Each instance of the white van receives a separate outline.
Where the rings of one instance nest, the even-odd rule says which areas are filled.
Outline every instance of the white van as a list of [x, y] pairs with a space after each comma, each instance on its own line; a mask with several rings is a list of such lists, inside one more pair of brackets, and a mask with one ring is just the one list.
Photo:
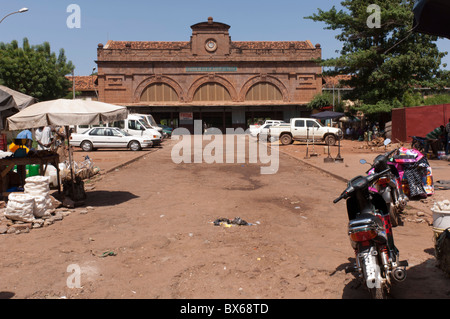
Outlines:
[[161, 144], [162, 140], [162, 135], [159, 131], [154, 129], [141, 117], [133, 114], [129, 114], [127, 119], [113, 122], [114, 123], [104, 123], [97, 125], [80, 125], [76, 127], [76, 133], [82, 133], [86, 131], [92, 127], [117, 127], [122, 129], [132, 135], [143, 136], [149, 136], [153, 143], [153, 146], [157, 146]]
[[154, 129], [158, 131], [163, 137], [164, 138], [166, 137], [162, 127], [158, 126], [157, 122], [156, 122], [151, 114], [134, 114], [134, 113], [130, 115], [138, 116], [145, 120], [149, 126], [150, 124], [150, 126]]
[[133, 114], [129, 114], [127, 119], [113, 122], [109, 124], [109, 126], [116, 127], [123, 129], [127, 132], [132, 135], [142, 136], [144, 135], [149, 136], [153, 143], [153, 146], [157, 146], [161, 144], [162, 140], [162, 134], [157, 130], [153, 128], [140, 116]]

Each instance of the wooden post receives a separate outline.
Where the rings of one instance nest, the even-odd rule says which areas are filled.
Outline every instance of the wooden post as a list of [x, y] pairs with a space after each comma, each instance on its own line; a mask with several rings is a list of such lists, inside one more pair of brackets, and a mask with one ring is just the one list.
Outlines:
[[[73, 162], [71, 149], [70, 142], [70, 133], [69, 126], [65, 126], [66, 135], [68, 142], [69, 159], [71, 176], [72, 192], [73, 197], [75, 194], [75, 185], [74, 187], [75, 182], [73, 168]], [[73, 199], [74, 201], [76, 200], [74, 199]]]

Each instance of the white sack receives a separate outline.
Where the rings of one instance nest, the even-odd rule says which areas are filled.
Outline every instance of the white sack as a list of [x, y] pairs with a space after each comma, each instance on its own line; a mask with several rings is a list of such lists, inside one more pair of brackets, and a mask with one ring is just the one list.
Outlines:
[[8, 203], [4, 214], [8, 218], [12, 220], [27, 222], [33, 222], [35, 219], [34, 213], [35, 207], [35, 201], [33, 197], [29, 195], [21, 193], [11, 193], [8, 197]]

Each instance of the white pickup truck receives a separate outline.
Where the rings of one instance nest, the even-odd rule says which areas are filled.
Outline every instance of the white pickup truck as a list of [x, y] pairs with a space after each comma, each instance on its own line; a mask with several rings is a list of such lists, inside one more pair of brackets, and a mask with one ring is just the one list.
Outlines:
[[259, 138], [259, 135], [267, 135], [268, 133], [268, 129], [272, 126], [281, 124], [286, 122], [279, 120], [267, 120], [261, 125], [250, 125], [249, 130], [251, 136]]
[[343, 137], [343, 133], [341, 129], [337, 128], [324, 126], [315, 119], [311, 118], [292, 118], [289, 124], [281, 124], [277, 126], [272, 126], [269, 130], [269, 140], [280, 140], [281, 144], [286, 145], [291, 144], [295, 141], [322, 141], [329, 145], [335, 145], [336, 141]]

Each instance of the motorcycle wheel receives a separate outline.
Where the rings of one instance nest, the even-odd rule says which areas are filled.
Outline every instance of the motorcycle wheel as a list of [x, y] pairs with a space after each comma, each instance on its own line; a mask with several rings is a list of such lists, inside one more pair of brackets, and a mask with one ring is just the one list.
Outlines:
[[398, 200], [398, 195], [396, 191], [394, 189], [391, 194], [391, 201], [389, 205], [389, 211], [390, 219], [392, 227], [397, 227], [399, 224], [399, 213], [398, 209], [394, 203], [396, 203]]
[[397, 208], [391, 202], [389, 211], [390, 217], [390, 219], [392, 227], [397, 227], [398, 225], [398, 215]]

